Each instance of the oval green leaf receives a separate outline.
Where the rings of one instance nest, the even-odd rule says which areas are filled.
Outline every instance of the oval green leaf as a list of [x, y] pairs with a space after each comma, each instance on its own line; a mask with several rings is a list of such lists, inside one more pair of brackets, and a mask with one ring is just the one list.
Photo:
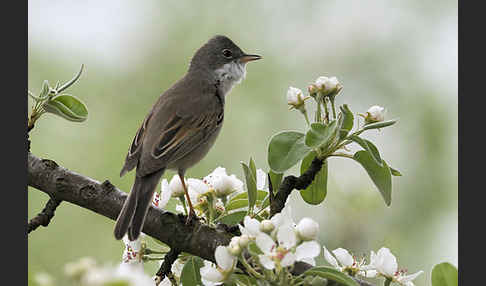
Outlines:
[[76, 97], [68, 94], [64, 94], [55, 97], [45, 103], [43, 106], [46, 112], [52, 113], [62, 117], [68, 120], [76, 122], [81, 122], [86, 120], [88, 116], [88, 110], [85, 104], [80, 100]]
[[390, 126], [396, 123], [398, 121], [394, 120], [388, 120], [390, 121], [385, 121], [373, 123], [365, 125], [363, 129], [366, 130], [372, 129], [376, 129], [385, 127]]
[[248, 200], [246, 199], [236, 199], [238, 200], [233, 200], [229, 201], [225, 207], [226, 211], [228, 211], [245, 207], [249, 206], [248, 205]]
[[315, 148], [329, 145], [335, 137], [337, 128], [337, 121], [335, 120], [327, 125], [323, 125], [322, 123], [312, 123], [310, 128], [306, 134], [305, 139], [305, 144], [311, 148]]
[[317, 276], [338, 282], [339, 283], [348, 286], [359, 286], [359, 284], [349, 276], [341, 272], [329, 267], [320, 266], [318, 267], [314, 267], [304, 272], [305, 277], [306, 276]]
[[346, 103], [345, 105], [340, 106], [340, 109], [343, 117], [342, 122], [339, 129], [339, 135], [340, 139], [342, 139], [346, 138], [347, 134], [351, 131], [353, 127], [354, 117], [353, 113], [352, 113]]
[[[254, 209], [253, 208], [256, 202], [257, 191], [256, 184], [256, 173], [253, 172], [245, 163], [241, 162], [244, 171], [246, 182], [248, 197], [248, 207], [250, 211]], [[250, 164], [251, 166], [251, 162], [250, 160]]]
[[291, 131], [284, 131], [274, 135], [271, 139], [268, 149], [268, 162], [271, 169], [277, 173], [282, 173], [292, 167], [308, 154], [312, 150], [304, 144], [305, 135], [299, 132]]
[[216, 221], [229, 225], [235, 225], [242, 221], [247, 214], [247, 211], [238, 211], [234, 212], [224, 216], [218, 218]]
[[434, 266], [431, 277], [432, 282], [432, 286], [457, 286], [458, 284], [458, 271], [456, 267], [451, 264], [447, 262], [443, 262]]
[[383, 159], [383, 166], [378, 165], [370, 153], [366, 151], [359, 151], [354, 154], [353, 158], [362, 165], [380, 192], [387, 206], [390, 206], [391, 202], [391, 196], [392, 186], [391, 177], [391, 173], [390, 169]]
[[187, 261], [184, 266], [181, 273], [181, 281], [183, 286], [203, 285], [202, 284], [200, 273], [200, 269], [204, 264], [202, 259], [196, 256], [191, 256]]
[[349, 137], [349, 139], [357, 143], [363, 148], [371, 154], [376, 163], [382, 166], [382, 160], [380, 156], [379, 152], [375, 145], [371, 142], [356, 135], [353, 135]]
[[276, 194], [281, 183], [283, 177], [283, 173], [275, 173], [274, 171], [270, 170], [269, 172], [270, 182], [272, 186], [273, 193]]
[[[301, 190], [300, 193], [303, 200], [309, 204], [316, 205], [321, 203], [325, 198], [327, 194], [327, 180], [328, 174], [327, 159], [323, 164], [321, 169], [316, 175], [313, 181], [305, 190]], [[317, 154], [313, 151], [306, 156], [302, 161], [301, 167], [300, 171], [301, 175], [309, 168], [312, 162], [316, 155]]]

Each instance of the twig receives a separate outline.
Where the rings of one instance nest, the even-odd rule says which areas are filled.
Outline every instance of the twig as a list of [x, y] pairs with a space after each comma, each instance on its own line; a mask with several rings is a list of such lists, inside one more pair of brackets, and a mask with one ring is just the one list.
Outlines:
[[53, 217], [54, 217], [55, 211], [57, 207], [62, 202], [59, 200], [57, 200], [51, 197], [46, 204], [46, 205], [42, 211], [42, 212], [32, 219], [30, 221], [28, 224], [28, 233], [35, 230], [36, 229], [40, 226], [43, 225], [41, 226], [47, 227]]
[[159, 269], [156, 274], [157, 278], [156, 283], [157, 286], [166, 276], [168, 277], [172, 274], [171, 269], [173, 264], [177, 259], [179, 255], [181, 252], [175, 248], [171, 248], [171, 249], [164, 257], [164, 259]]
[[294, 189], [302, 190], [307, 188], [311, 184], [314, 179], [316, 175], [321, 169], [324, 161], [316, 157], [313, 160], [309, 168], [299, 177], [291, 175], [285, 177], [283, 181], [280, 185], [278, 190], [270, 204], [270, 217], [277, 213], [281, 212], [284, 207], [288, 197], [293, 190]]

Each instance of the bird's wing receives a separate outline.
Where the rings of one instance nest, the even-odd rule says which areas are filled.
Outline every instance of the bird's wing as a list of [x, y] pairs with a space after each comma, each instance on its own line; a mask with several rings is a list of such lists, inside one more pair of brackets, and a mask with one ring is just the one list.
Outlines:
[[141, 126], [138, 130], [131, 144], [127, 155], [126, 156], [125, 163], [119, 175], [122, 176], [127, 172], [133, 169], [137, 164], [140, 157], [141, 153], [142, 142], [147, 130], [147, 125], [151, 118], [153, 113], [149, 111], [149, 114], [145, 118]]
[[[149, 121], [148, 135], [143, 140], [142, 154], [137, 169], [137, 176], [143, 176], [149, 174], [167, 166], [183, 157], [207, 141], [221, 126], [223, 119], [224, 108], [223, 103], [216, 93], [209, 95], [206, 91], [205, 95], [197, 95], [185, 97], [186, 101], [175, 105], [171, 99], [161, 106], [159, 110], [153, 112], [157, 114], [150, 120], [154, 123], [151, 125]], [[163, 121], [159, 121], [159, 116], [163, 116]]]

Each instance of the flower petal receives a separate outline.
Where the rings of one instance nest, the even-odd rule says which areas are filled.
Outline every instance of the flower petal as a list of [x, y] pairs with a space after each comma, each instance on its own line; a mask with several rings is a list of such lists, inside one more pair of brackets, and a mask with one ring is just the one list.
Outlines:
[[402, 283], [407, 283], [413, 280], [419, 276], [419, 275], [423, 273], [423, 271], [422, 270], [412, 274], [408, 275], [399, 277], [397, 280]]
[[[200, 269], [200, 273], [202, 278], [205, 280], [212, 282], [220, 282], [222, 281], [224, 277], [221, 272], [216, 269], [215, 267], [211, 266], [211, 264], [205, 264], [205, 266], [201, 268]], [[209, 284], [204, 284], [207, 285]]]
[[294, 228], [289, 225], [285, 225], [281, 227], [280, 227], [277, 233], [277, 238], [279, 245], [289, 249], [295, 246], [297, 241], [297, 238], [295, 233]]
[[333, 253], [342, 266], [349, 267], [353, 265], [354, 260], [353, 258], [346, 249], [340, 248], [336, 248], [338, 249], [333, 250]]
[[280, 265], [283, 267], [287, 267], [293, 265], [296, 259], [296, 255], [294, 253], [290, 252], [289, 252], [285, 254], [285, 255], [280, 262]]
[[271, 270], [275, 268], [275, 264], [274, 262], [269, 256], [265, 255], [259, 255], [259, 260], [263, 267], [265, 267], [267, 269]]
[[307, 263], [313, 266], [316, 266], [316, 263], [314, 258], [304, 258], [300, 260], [298, 260], [306, 263]]
[[171, 198], [172, 192], [169, 186], [167, 179], [163, 179], [161, 185], [161, 192], [159, 204], [159, 208], [165, 208], [170, 198]]
[[272, 238], [268, 235], [264, 233], [260, 233], [256, 238], [255, 242], [261, 251], [266, 254], [271, 254], [273, 249], [275, 249], [276, 245]]
[[318, 256], [320, 252], [320, 245], [315, 241], [306, 241], [308, 242], [304, 242], [298, 246], [297, 246], [295, 254], [296, 254], [296, 260], [301, 261], [304, 259], [309, 258], [313, 258]]
[[323, 246], [324, 250], [324, 256], [327, 262], [332, 265], [332, 266], [336, 268], [340, 268], [337, 261], [334, 257], [327, 249], [325, 246]]
[[260, 234], [260, 222], [256, 219], [248, 217], [250, 216], [245, 216], [244, 221], [244, 225], [246, 229], [252, 236], [256, 236]]
[[235, 257], [231, 255], [226, 246], [221, 246], [221, 245], [216, 248], [215, 254], [215, 258], [218, 266], [222, 269], [226, 271], [231, 269], [233, 266], [236, 259]]
[[381, 262], [381, 265], [377, 266], [377, 270], [383, 274], [384, 274], [391, 277], [395, 274], [398, 268], [396, 257], [392, 254], [388, 248], [383, 247], [377, 252], [378, 261]]

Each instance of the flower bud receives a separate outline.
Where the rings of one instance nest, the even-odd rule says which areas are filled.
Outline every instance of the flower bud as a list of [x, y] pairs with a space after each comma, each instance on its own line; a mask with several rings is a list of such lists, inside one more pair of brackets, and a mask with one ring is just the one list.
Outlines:
[[232, 237], [230, 244], [228, 246], [228, 251], [229, 251], [231, 255], [235, 256], [239, 256], [237, 255], [241, 254], [242, 250], [239, 244], [240, 238], [240, 237], [235, 236], [237, 237]]
[[337, 95], [342, 88], [342, 86], [336, 77], [332, 77], [330, 78], [323, 76], [321, 76], [315, 80], [315, 85], [319, 91], [320, 91], [323, 96], [328, 96], [333, 97]]
[[184, 188], [181, 181], [179, 176], [178, 175], [174, 175], [171, 180], [169, 184], [169, 188], [171, 189], [172, 193], [171, 197], [179, 197], [184, 195]]
[[299, 223], [297, 224], [296, 229], [298, 235], [301, 239], [305, 241], [310, 240], [315, 240], [319, 231], [319, 227], [318, 223], [313, 220], [309, 218], [305, 217], [306, 218], [301, 219]]
[[290, 86], [287, 92], [287, 104], [294, 108], [299, 109], [304, 105], [304, 100], [307, 98], [304, 98], [304, 97], [301, 90], [297, 88], [291, 87]]
[[244, 234], [239, 237], [239, 245], [242, 249], [243, 248], [247, 247], [250, 241], [250, 237], [246, 234]]
[[265, 219], [260, 222], [260, 231], [267, 233], [269, 233], [274, 230], [275, 226], [273, 224], [270, 220]]
[[367, 123], [371, 123], [384, 121], [385, 109], [386, 108], [382, 107], [376, 105], [371, 107], [370, 107], [366, 113], [365, 118], [365, 122]]
[[312, 84], [308, 86], [308, 91], [310, 95], [314, 97], [316, 93], [320, 90], [319, 89], [315, 84]]

